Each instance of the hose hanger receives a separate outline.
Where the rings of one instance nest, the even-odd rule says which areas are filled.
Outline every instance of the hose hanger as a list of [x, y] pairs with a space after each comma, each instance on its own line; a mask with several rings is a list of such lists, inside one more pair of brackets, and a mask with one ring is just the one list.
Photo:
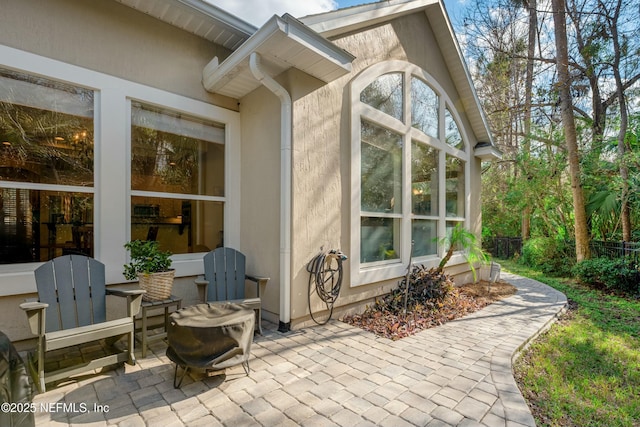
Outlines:
[[[319, 325], [324, 325], [331, 319], [333, 312], [334, 304], [339, 295], [343, 277], [343, 262], [348, 259], [346, 255], [339, 250], [334, 249], [327, 252], [320, 253], [307, 264], [307, 270], [310, 274], [309, 280], [308, 293], [309, 312], [313, 321]], [[311, 297], [314, 292], [322, 302], [324, 302], [329, 311], [329, 315], [327, 319], [321, 322], [315, 318], [311, 309]]]

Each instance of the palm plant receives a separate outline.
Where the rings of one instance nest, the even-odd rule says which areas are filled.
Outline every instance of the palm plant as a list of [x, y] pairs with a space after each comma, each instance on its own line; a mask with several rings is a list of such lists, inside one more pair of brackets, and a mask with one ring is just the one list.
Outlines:
[[440, 239], [439, 243], [448, 248], [437, 269], [438, 272], [442, 272], [456, 250], [461, 250], [473, 274], [474, 282], [478, 279], [475, 266], [478, 263], [485, 264], [489, 264], [489, 256], [483, 250], [475, 234], [465, 229], [461, 224], [457, 224], [446, 237]]

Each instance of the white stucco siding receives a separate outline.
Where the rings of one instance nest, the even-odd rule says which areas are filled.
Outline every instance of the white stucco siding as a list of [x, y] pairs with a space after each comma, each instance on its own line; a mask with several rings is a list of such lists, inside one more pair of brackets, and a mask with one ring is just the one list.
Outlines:
[[[388, 23], [331, 40], [336, 44], [355, 56], [352, 73], [304, 96], [294, 100], [293, 161], [294, 200], [293, 217], [292, 325], [308, 323], [308, 280], [307, 263], [322, 250], [341, 248], [347, 255], [351, 255], [351, 167], [359, 167], [351, 164], [350, 82], [363, 70], [382, 61], [399, 60], [412, 63], [423, 69], [436, 79], [458, 110], [459, 116], [469, 138], [468, 142], [472, 148], [476, 142], [456, 91], [426, 17], [422, 12], [397, 19]], [[397, 284], [397, 279], [351, 288], [349, 279], [351, 264], [348, 260], [345, 265], [344, 281], [336, 307], [346, 308], [350, 305], [370, 301], [376, 296], [386, 293]], [[479, 163], [472, 159], [470, 167], [472, 196], [468, 222], [479, 232], [479, 196], [480, 184]], [[323, 310], [323, 305], [319, 301], [311, 307], [314, 312]]]

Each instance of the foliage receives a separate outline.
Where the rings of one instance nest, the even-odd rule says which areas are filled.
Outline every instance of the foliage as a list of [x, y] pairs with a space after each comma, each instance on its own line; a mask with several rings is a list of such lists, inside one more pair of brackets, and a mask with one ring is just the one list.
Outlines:
[[568, 275], [575, 259], [574, 247], [563, 239], [547, 237], [531, 238], [524, 243], [520, 260], [525, 265], [538, 268], [544, 273], [556, 276], [564, 276]]
[[622, 258], [613, 259], [605, 258], [593, 258], [595, 259], [585, 260], [575, 265], [572, 271], [576, 278], [583, 283], [594, 287], [627, 292], [636, 295], [640, 294], [640, 268], [628, 259]]
[[160, 251], [158, 245], [158, 241], [147, 241], [135, 240], [126, 243], [124, 246], [130, 252], [131, 260], [129, 264], [124, 265], [124, 275], [127, 280], [133, 280], [137, 279], [138, 273], [149, 274], [159, 272], [169, 271], [171, 266], [172, 261], [170, 257], [171, 253], [167, 251]]
[[514, 366], [515, 375], [520, 387], [534, 414], [538, 425], [569, 426], [637, 426], [640, 421], [640, 402], [637, 398], [640, 393], [640, 321], [640, 300], [627, 298], [584, 287], [572, 280], [552, 278], [517, 264], [505, 261], [502, 266], [512, 272], [539, 280], [565, 293], [570, 302], [569, 314], [533, 343]]
[[476, 268], [475, 267], [476, 263], [486, 264], [489, 262], [489, 258], [482, 248], [481, 244], [478, 240], [475, 234], [467, 230], [459, 223], [450, 231], [448, 235], [440, 240], [440, 243], [448, 248], [438, 267], [437, 272], [442, 273], [444, 268], [451, 258], [455, 250], [462, 250], [466, 260], [473, 274], [474, 282], [477, 280]]

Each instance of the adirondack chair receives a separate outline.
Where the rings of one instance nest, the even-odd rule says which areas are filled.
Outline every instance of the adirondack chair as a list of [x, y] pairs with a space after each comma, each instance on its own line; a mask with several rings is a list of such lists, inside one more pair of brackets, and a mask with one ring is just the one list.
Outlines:
[[[255, 330], [262, 335], [261, 320], [261, 307], [260, 288], [268, 282], [269, 278], [251, 276], [245, 273], [246, 257], [240, 252], [234, 249], [226, 247], [221, 247], [207, 253], [203, 258], [204, 264], [204, 276], [200, 276], [195, 280], [201, 302], [213, 303], [218, 302], [225, 303], [229, 302], [244, 305], [253, 309], [256, 314]], [[250, 298], [245, 298], [245, 280], [256, 283], [256, 297]]]
[[[135, 365], [134, 346], [134, 316], [139, 312], [143, 290], [119, 290], [105, 289], [105, 266], [96, 260], [82, 255], [65, 255], [52, 260], [34, 270], [38, 294], [38, 301], [21, 303], [20, 307], [26, 312], [32, 333], [38, 336], [36, 353], [29, 356], [29, 363], [32, 374], [40, 391], [46, 391], [45, 384], [98, 368], [123, 362]], [[50, 372], [45, 372], [45, 353], [51, 351], [106, 338], [114, 341], [125, 334], [129, 336], [127, 348], [116, 353]], [[106, 321], [106, 294], [125, 297], [127, 301], [127, 317]]]

